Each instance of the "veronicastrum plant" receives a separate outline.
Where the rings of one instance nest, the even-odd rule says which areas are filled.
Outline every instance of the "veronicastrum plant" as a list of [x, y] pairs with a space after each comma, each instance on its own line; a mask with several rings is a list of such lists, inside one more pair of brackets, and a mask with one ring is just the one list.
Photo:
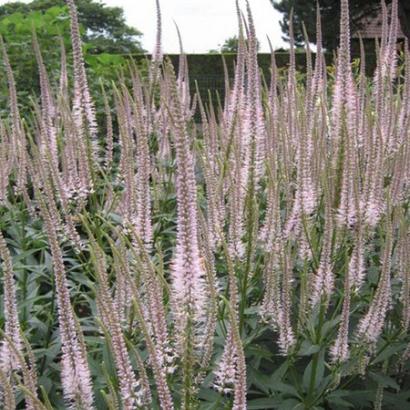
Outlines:
[[321, 44], [321, 18], [317, 13], [317, 50], [314, 60], [308, 45], [306, 74], [302, 76], [295, 70], [295, 50], [291, 34], [290, 62], [286, 74], [277, 70], [272, 51], [271, 79], [262, 79], [258, 68], [256, 31], [248, 2], [244, 16], [238, 5], [238, 53], [233, 82], [227, 77], [224, 104], [205, 104], [199, 94], [190, 91], [187, 61], [182, 49], [177, 73], [161, 51], [161, 14], [157, 0], [157, 40], [148, 71], [143, 76], [132, 62], [111, 87], [112, 104], [102, 89], [106, 124], [98, 125], [85, 67], [75, 1], [66, 0], [70, 11], [73, 58], [73, 82], [69, 79], [64, 48], [61, 52], [61, 73], [58, 85], [51, 82], [34, 32], [33, 45], [42, 95], [32, 97], [32, 115], [22, 117], [6, 44], [1, 40], [3, 66], [8, 83], [8, 117], [0, 121], [0, 251], [3, 294], [0, 341], [0, 395], [3, 408], [52, 409], [281, 409], [406, 408], [409, 402], [410, 246], [409, 194], [410, 58], [407, 43], [402, 57], [397, 53], [398, 3], [393, 1], [390, 15], [384, 2], [382, 36], [376, 47], [378, 64], [372, 79], [365, 76], [366, 60], [363, 51], [358, 71], [351, 65], [348, 0], [341, 0], [340, 42], [333, 76], [329, 76]]

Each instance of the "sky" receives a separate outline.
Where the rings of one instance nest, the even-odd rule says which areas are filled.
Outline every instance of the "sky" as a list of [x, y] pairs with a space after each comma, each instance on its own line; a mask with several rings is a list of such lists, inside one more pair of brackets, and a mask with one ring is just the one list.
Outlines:
[[[162, 0], [161, 4], [163, 24], [163, 49], [165, 53], [177, 53], [179, 49], [174, 20], [177, 24], [181, 32], [185, 53], [205, 53], [212, 49], [216, 49], [223, 44], [224, 40], [237, 34], [237, 26], [235, 0]], [[155, 39], [156, 16], [155, 11], [155, 0], [103, 0], [102, 3], [111, 6], [123, 7], [128, 24], [135, 27], [143, 33], [142, 42], [144, 48], [149, 52], [153, 50]], [[257, 36], [260, 42], [260, 52], [269, 52], [268, 42], [266, 36], [269, 36], [274, 48], [278, 48], [286, 44], [281, 40], [282, 35], [279, 23], [281, 14], [274, 10], [269, 0], [249, 0], [255, 21]], [[245, 10], [245, 0], [240, 0], [241, 8]], [[0, 0], [0, 4], [5, 4], [8, 0]]]

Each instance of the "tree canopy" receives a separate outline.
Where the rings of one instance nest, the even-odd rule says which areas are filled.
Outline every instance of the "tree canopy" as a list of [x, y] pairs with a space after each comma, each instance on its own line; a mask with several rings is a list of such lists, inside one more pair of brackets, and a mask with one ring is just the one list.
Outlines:
[[[302, 21], [305, 24], [307, 33], [311, 42], [316, 42], [316, 9], [317, 1], [319, 2], [322, 20], [323, 45], [329, 50], [333, 50], [338, 46], [340, 11], [340, 0], [274, 0], [270, 0], [274, 8], [283, 14], [283, 18], [280, 23], [284, 36], [285, 41], [289, 39], [289, 23], [290, 13], [293, 8], [295, 40], [297, 45], [301, 45], [304, 41]], [[351, 30], [352, 34], [358, 31], [362, 28], [362, 19], [366, 16], [374, 16], [378, 14], [381, 6], [381, 0], [349, 0]], [[399, 0], [399, 18], [402, 29], [407, 38], [410, 38], [410, 2], [407, 0]], [[391, 3], [391, 0], [387, 0], [386, 3]]]
[[[237, 35], [234, 35], [234, 36], [227, 38], [221, 46], [219, 43], [219, 49], [213, 49], [208, 52], [214, 54], [223, 53], [221, 54], [237, 53], [238, 49], [238, 42], [239, 40]], [[258, 40], [257, 45], [258, 51], [260, 46], [260, 45]]]
[[[87, 45], [90, 53], [97, 54], [101, 52], [122, 54], [135, 53], [143, 51], [140, 40], [141, 32], [134, 28], [127, 25], [126, 23], [123, 9], [119, 7], [109, 7], [94, 0], [76, 0], [80, 23], [83, 28], [83, 40]], [[48, 10], [57, 6], [65, 10], [64, 14], [68, 17], [68, 12], [65, 6], [65, 0], [34, 0], [29, 3], [15, 2], [3, 4], [0, 8], [0, 19], [17, 15], [22, 17], [26, 17], [35, 13], [46, 14]]]
[[[0, 5], [0, 35], [5, 41], [11, 64], [13, 68], [19, 95], [19, 100], [27, 107], [31, 104], [26, 95], [38, 94], [39, 90], [38, 68], [33, 49], [33, 29], [36, 34], [48, 73], [52, 82], [58, 82], [61, 54], [61, 42], [65, 46], [69, 68], [71, 64], [71, 48], [69, 12], [64, 0], [35, 0], [29, 3], [15, 2]], [[109, 83], [115, 76], [119, 68], [126, 65], [125, 54], [143, 52], [139, 39], [142, 33], [126, 24], [123, 10], [118, 7], [108, 7], [94, 0], [76, 0], [83, 39], [85, 62], [89, 73], [93, 73], [90, 84], [94, 94], [98, 94], [100, 90], [100, 80]], [[0, 111], [7, 106], [7, 82], [5, 76], [0, 76]]]

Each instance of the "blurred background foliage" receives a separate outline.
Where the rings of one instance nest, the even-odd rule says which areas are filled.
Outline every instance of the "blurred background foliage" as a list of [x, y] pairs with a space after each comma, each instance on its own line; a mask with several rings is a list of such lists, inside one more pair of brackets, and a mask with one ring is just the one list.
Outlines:
[[[19, 103], [23, 112], [29, 111], [31, 104], [32, 95], [39, 95], [39, 81], [38, 70], [32, 44], [32, 34], [35, 29], [51, 82], [54, 86], [58, 83], [61, 57], [61, 43], [63, 43], [67, 54], [67, 61], [70, 75], [71, 59], [70, 24], [68, 9], [65, 5], [64, 0], [35, 0], [29, 3], [13, 2], [0, 6], [0, 34], [4, 39], [15, 76], [18, 93]], [[136, 54], [144, 52], [140, 42], [141, 32], [126, 24], [123, 9], [119, 7], [108, 7], [94, 0], [77, 0], [77, 4], [83, 40], [86, 66], [89, 73], [90, 87], [97, 105], [97, 112], [102, 112], [103, 108], [102, 98], [98, 98], [101, 94], [101, 82], [109, 88], [112, 81], [116, 79], [119, 71], [127, 65], [127, 55], [131, 53]], [[0, 107], [2, 115], [6, 115], [8, 94], [6, 78], [3, 74], [0, 78]], [[145, 65], [144, 59], [141, 59], [140, 66]]]
[[[338, 47], [339, 41], [340, 0], [270, 0], [274, 8], [282, 14], [281, 28], [284, 35], [283, 39], [289, 42], [289, 20], [293, 9], [293, 20], [295, 40], [297, 46], [303, 45], [305, 40], [303, 25], [305, 25], [309, 40], [314, 43], [316, 42], [316, 12], [317, 4], [320, 8], [321, 15], [323, 23], [322, 28], [323, 44], [327, 51], [332, 52]], [[350, 14], [350, 24], [351, 34], [355, 34], [364, 28], [364, 24], [368, 18], [376, 18], [381, 12], [381, 0], [349, 0]], [[410, 39], [410, 0], [398, 0], [398, 16], [401, 29], [405, 36]], [[374, 40], [369, 42], [369, 50], [374, 50]], [[392, 0], [384, 0], [387, 6], [391, 5]], [[358, 41], [354, 46], [358, 48]]]
[[[143, 51], [140, 40], [142, 33], [136, 29], [126, 24], [123, 8], [117, 7], [109, 7], [95, 0], [78, 0], [76, 3], [78, 9], [79, 21], [84, 28], [83, 35], [83, 41], [88, 44], [89, 51], [94, 54], [105, 52], [112, 54], [120, 54], [137, 53]], [[58, 25], [59, 19], [49, 18], [59, 16], [66, 19], [68, 16], [68, 10], [65, 6], [65, 0], [35, 0], [29, 3], [14, 2], [6, 4], [0, 7], [0, 19], [6, 19], [10, 17], [17, 19], [26, 19], [24, 23], [29, 24], [33, 19], [37, 20], [36, 24], [42, 24], [38, 21], [44, 17], [44, 25]], [[55, 34], [50, 26], [49, 34]]]

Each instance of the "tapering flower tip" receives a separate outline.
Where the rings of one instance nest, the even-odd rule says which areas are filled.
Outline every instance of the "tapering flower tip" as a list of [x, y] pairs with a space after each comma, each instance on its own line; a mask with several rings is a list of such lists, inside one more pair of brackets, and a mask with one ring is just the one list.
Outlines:
[[250, 4], [248, 0], [246, 0], [246, 9], [248, 21], [249, 35], [249, 36], [254, 38], [254, 40], [256, 40], [255, 35], [255, 28], [254, 21]]
[[382, 29], [380, 45], [381, 49], [385, 49], [387, 47], [388, 39], [388, 11], [387, 7], [386, 2], [385, 0], [381, 0], [381, 9], [382, 21], [382, 25], [381, 29]]
[[316, 40], [317, 52], [318, 54], [322, 52], [322, 27], [321, 18], [320, 5], [318, 1], [317, 0], [316, 7]]
[[22, 131], [20, 114], [18, 106], [17, 94], [14, 75], [9, 59], [5, 43], [4, 42], [2, 36], [0, 36], [0, 45], [2, 52], [3, 62], [5, 67], [7, 79], [9, 95], [9, 100], [11, 123], [11, 144], [13, 152], [13, 161], [20, 161], [19, 167], [17, 169], [18, 174], [16, 186], [16, 191], [19, 192], [23, 191], [26, 180], [26, 175], [25, 141], [22, 135]]
[[391, 81], [396, 77], [397, 57], [398, 55], [396, 46], [397, 40], [397, 35], [399, 26], [398, 17], [398, 0], [393, 0], [391, 4], [390, 26], [388, 23], [388, 14], [386, 4], [382, 5], [383, 10], [382, 31], [382, 41], [380, 53], [380, 58], [378, 62], [381, 66], [381, 78], [388, 76]]
[[41, 99], [41, 116], [40, 121], [41, 149], [47, 156], [47, 152], [51, 155], [51, 159], [53, 163], [54, 169], [58, 169], [59, 160], [58, 155], [57, 134], [54, 122], [56, 111], [47, 71], [45, 66], [35, 30], [33, 28], [32, 39], [33, 47], [38, 67], [40, 83]]
[[241, 10], [239, 4], [239, 0], [235, 0], [235, 6], [237, 15], [238, 23], [238, 31], [240, 35], [243, 34], [242, 18], [241, 14]]
[[229, 94], [229, 97], [226, 101], [225, 112], [227, 127], [229, 131], [234, 125], [233, 119], [236, 112], [240, 112], [242, 105], [242, 99], [244, 92], [244, 81], [245, 59], [245, 44], [243, 30], [243, 23], [238, 1], [236, 1], [236, 7], [238, 26], [238, 44], [237, 63], [235, 67], [235, 71], [233, 87]]
[[[344, 64], [350, 64], [350, 32], [349, 9], [349, 0], [341, 0], [341, 7], [340, 30], [340, 54], [342, 58]], [[344, 68], [347, 70], [347, 67]]]
[[152, 61], [155, 62], [159, 63], [161, 62], [163, 58], [162, 49], [162, 18], [161, 14], [160, 1], [156, 0], [156, 13], [157, 21], [156, 38], [156, 42], [153, 53], [152, 57]]
[[[258, 181], [263, 172], [263, 166], [266, 155], [266, 143], [265, 128], [262, 103], [261, 99], [260, 78], [257, 57], [257, 41], [254, 22], [249, 2], [247, 2], [248, 32], [248, 69], [246, 110], [245, 115], [245, 135], [249, 135], [248, 140], [249, 147], [245, 148], [250, 151], [250, 161], [248, 167], [255, 169], [255, 182]], [[255, 150], [254, 154], [251, 153]]]
[[313, 89], [318, 95], [322, 89], [323, 91], [325, 80], [325, 69], [326, 65], [324, 60], [323, 51], [322, 28], [320, 7], [318, 1], [317, 4], [316, 27], [316, 44], [317, 50], [316, 55], [317, 57], [315, 61], [314, 80]]
[[293, 9], [291, 9], [289, 19], [289, 37], [290, 47], [289, 60], [288, 81], [288, 85], [292, 85], [295, 86], [295, 80], [296, 82], [295, 73], [296, 66], [295, 59], [295, 48], [294, 25], [294, 13]]
[[[84, 60], [77, 9], [74, 0], [66, 0], [70, 13], [71, 33], [71, 37], [73, 52], [74, 86], [73, 111], [74, 111], [75, 123], [78, 129], [77, 132], [82, 136], [87, 131], [90, 137], [92, 149], [92, 154], [97, 161], [98, 154], [97, 123], [94, 104], [92, 100], [89, 88], [85, 69]], [[84, 119], [86, 120], [87, 128], [84, 127]]]
[[63, 37], [60, 37], [60, 69], [59, 90], [61, 96], [66, 97], [67, 97], [68, 87], [68, 82], [67, 61], [66, 52]]

